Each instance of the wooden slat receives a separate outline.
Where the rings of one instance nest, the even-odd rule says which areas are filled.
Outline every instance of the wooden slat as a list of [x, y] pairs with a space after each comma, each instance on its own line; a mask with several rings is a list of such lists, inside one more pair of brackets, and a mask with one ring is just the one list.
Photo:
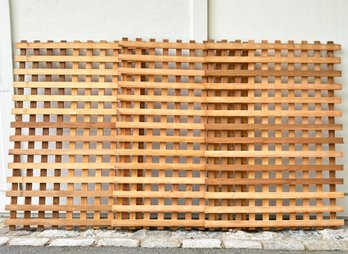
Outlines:
[[271, 89], [280, 90], [284, 89], [291, 90], [342, 90], [342, 84], [325, 84], [315, 83], [311, 84], [305, 83], [301, 84], [285, 83], [281, 84], [263, 83], [250, 84], [236, 83], [192, 83], [164, 82], [148, 82], [140, 81], [142, 82], [126, 81], [120, 81], [118, 84], [119, 87], [149, 88], [168, 89], [201, 89], [214, 90], [218, 89], [231, 90], [251, 90], [256, 89], [267, 90]]
[[40, 183], [44, 182], [49, 183], [58, 183], [56, 182], [63, 183], [108, 183], [112, 182], [113, 178], [111, 177], [55, 177], [57, 176], [51, 177], [44, 177], [46, 178], [38, 177], [30, 177], [26, 176], [24, 177], [8, 177], [8, 182], [30, 183]]
[[118, 227], [134, 228], [135, 227], [166, 227], [179, 227], [194, 228], [199, 227], [201, 228], [205, 226], [204, 221], [198, 220], [183, 220], [185, 219], [177, 220], [168, 220], [170, 219], [164, 220], [145, 220], [139, 219], [135, 220], [131, 219], [125, 219], [123, 220], [114, 220], [112, 223], [113, 226]]
[[[258, 43], [246, 43], [228, 42], [224, 42], [216, 43], [212, 42], [208, 42], [204, 44], [206, 48], [211, 49], [249, 49], [254, 50], [261, 49], [268, 50], [266, 49], [277, 50], [332, 50], [340, 50], [341, 46], [338, 44], [319, 44], [289, 43], [279, 43], [281, 44], [275, 43], [264, 42]], [[121, 47], [122, 46], [122, 42], [120, 42]]]
[[311, 228], [320, 227], [340, 227], [344, 225], [344, 220], [324, 220], [319, 222], [315, 220], [281, 220], [253, 221], [224, 221], [205, 221], [205, 227], [210, 228], [256, 228], [254, 227], [263, 228], [275, 228], [302, 227], [306, 228], [313, 227]]
[[20, 127], [25, 128], [111, 128], [115, 126], [115, 124], [114, 123], [100, 122], [88, 122], [78, 123], [74, 122], [74, 123], [69, 122], [65, 123], [55, 122], [12, 122], [11, 125], [12, 128]]
[[117, 84], [109, 82], [53, 82], [45, 82], [41, 81], [43, 82], [14, 82], [13, 84], [14, 88], [78, 88], [82, 87], [87, 88], [118, 88]]
[[290, 98], [284, 97], [286, 98], [279, 97], [281, 98], [269, 97], [265, 98], [261, 97], [232, 97], [234, 98], [228, 97], [216, 97], [214, 98], [208, 98], [204, 101], [207, 103], [307, 103], [335, 103], [337, 104], [342, 102], [341, 98], [337, 97], [332, 98], [324, 97], [315, 97], [301, 98], [303, 97], [295, 98]]
[[252, 151], [254, 152], [246, 151], [206, 151], [205, 154], [206, 157], [267, 157], [271, 158], [280, 157], [341, 157], [343, 156], [343, 152], [330, 151], [306, 151], [306, 154], [301, 151], [278, 151], [280, 152], [272, 151]]
[[[211, 57], [201, 57], [179, 56], [163, 56], [159, 55], [155, 56], [151, 55], [122, 55], [118, 58], [121, 60], [131, 61], [152, 62], [183, 62], [191, 63], [189, 62], [197, 63], [228, 63], [259, 63], [329, 63], [340, 64], [340, 58], [334, 57], [291, 57], [293, 58], [285, 57], [241, 57], [235, 56], [229, 57], [223, 56]], [[18, 59], [27, 60], [23, 57], [18, 57]], [[105, 61], [109, 59], [100, 59], [100, 61]]]
[[169, 49], [173, 48], [174, 49], [205, 49], [205, 44], [195, 43], [172, 42], [153, 42], [139, 41], [135, 41], [121, 40], [123, 41], [119, 41], [120, 48], [121, 47], [132, 48], [154, 48]]
[[119, 59], [116, 58], [112, 56], [60, 56], [62, 55], [56, 56], [49, 56], [46, 55], [42, 56], [15, 56], [15, 61], [18, 62], [70, 62], [98, 62], [96, 63], [103, 62], [119, 62]]
[[232, 165], [215, 165], [209, 164], [211, 165], [206, 165], [206, 170], [211, 171], [330, 171], [342, 171], [343, 169], [343, 165]]
[[233, 83], [208, 83], [204, 84], [204, 88], [206, 89], [213, 90], [219, 89], [228, 90], [252, 90], [257, 89], [264, 90], [268, 90], [272, 89], [277, 90], [284, 90], [282, 89], [291, 90], [341, 90], [343, 85], [339, 84], [324, 84], [316, 83], [310, 84], [306, 83], [296, 84], [288, 82], [288, 83], [277, 84], [269, 83], [255, 83], [251, 84]]
[[212, 143], [216, 143], [220, 144], [227, 143], [233, 144], [234, 143], [239, 143], [243, 144], [256, 143], [268, 144], [273, 143], [281, 143], [285, 144], [288, 143], [301, 144], [305, 144], [309, 143], [314, 144], [341, 143], [342, 145], [343, 141], [343, 138], [261, 138], [263, 137], [257, 138], [226, 138], [212, 137], [208, 137], [207, 139], [206, 137], [206, 142]]
[[85, 168], [89, 168], [94, 169], [92, 168], [107, 169], [111, 169], [116, 167], [116, 164], [110, 163], [9, 163], [9, 168], [16, 168], [23, 169], [31, 167], [29, 168], [41, 168], [54, 169], [71, 168], [80, 169]]
[[[285, 116], [342, 116], [342, 112], [337, 110], [338, 111], [320, 111], [310, 110], [306, 111], [302, 110], [286, 110], [281, 112], [273, 110], [211, 110], [206, 112], [199, 110], [182, 110], [160, 109], [118, 109], [119, 114], [132, 115], [181, 115], [204, 116], [202, 115], [209, 116], [269, 116], [274, 116], [278, 115]], [[13, 111], [14, 114], [18, 111]]]
[[51, 108], [47, 109], [37, 108], [29, 108], [19, 109], [16, 108], [12, 109], [12, 114], [30, 115], [47, 114], [54, 115], [52, 114], [67, 115], [86, 115], [84, 114], [91, 115], [111, 115], [115, 113], [115, 109], [69, 109]]
[[209, 56], [204, 59], [204, 62], [211, 63], [307, 63], [305, 64], [313, 63], [321, 63], [325, 64], [328, 63], [339, 64], [340, 62], [340, 58], [336, 57], [284, 57], [279, 57], [265, 56], [267, 57], [259, 56], [250, 57], [244, 56]]
[[106, 102], [115, 102], [117, 101], [115, 97], [111, 96], [91, 96], [81, 95], [79, 96], [61, 95], [13, 95], [12, 99], [15, 101], [65, 101], [69, 102], [73, 101], [82, 102], [97, 102], [101, 101]]
[[[240, 97], [232, 97], [234, 98], [226, 97], [216, 97], [214, 98], [205, 98], [204, 103], [341, 103], [341, 98], [337, 97], [333, 98], [323, 97], [309, 97], [304, 100], [302, 97], [297, 98], [278, 98], [270, 97], [266, 98], [258, 97], [250, 97], [246, 98]], [[171, 96], [145, 96], [123, 95], [119, 95], [118, 99], [125, 101], [132, 101], [136, 100], [144, 102], [192, 102], [190, 103], [198, 102], [202, 102], [201, 98], [197, 96], [187, 96], [183, 97]], [[76, 100], [78, 98], [72, 98], [72, 100]], [[59, 98], [54, 97], [53, 101], [54, 100]], [[88, 100], [88, 98], [85, 99]]]
[[153, 123], [145, 122], [138, 123], [136, 122], [124, 122], [120, 121], [115, 124], [119, 128], [141, 128], [139, 127], [146, 129], [146, 128], [155, 129], [184, 129], [201, 130], [205, 129], [205, 125], [200, 123], [178, 123], [172, 124], [174, 123], [158, 122], [151, 122]]
[[319, 192], [309, 192], [305, 193], [301, 192], [243, 192], [232, 192], [234, 193], [226, 192], [220, 192], [212, 193], [206, 193], [206, 198], [213, 199], [303, 199], [301, 198], [315, 199], [320, 198], [318, 199], [327, 198], [337, 198], [342, 197], [343, 193], [339, 193], [323, 192], [317, 193]]
[[151, 68], [153, 69], [147, 68], [119, 68], [119, 72], [122, 76], [122, 74], [135, 75], [150, 75], [179, 76], [203, 76], [206, 74], [203, 70], [199, 70], [179, 69], [157, 69]]
[[177, 56], [169, 55], [171, 56], [157, 55], [128, 55], [124, 54], [126, 55], [120, 55], [119, 59], [121, 60], [128, 61], [149, 62], [177, 62], [182, 63], [180, 62], [191, 63], [202, 63], [206, 61], [207, 60], [199, 56]]
[[[311, 110], [286, 110], [282, 111], [270, 110], [212, 110], [206, 113], [207, 116], [299, 116], [303, 117], [310, 116], [335, 116], [337, 117], [342, 116], [342, 112], [337, 110], [327, 110], [323, 111]], [[173, 112], [173, 114], [175, 113], [177, 112]]]
[[157, 198], [161, 197], [166, 198], [204, 198], [205, 194], [201, 192], [195, 191], [197, 192], [183, 191], [179, 191], [175, 192], [165, 191], [161, 192], [157, 191], [149, 191], [151, 192], [143, 191], [138, 191], [134, 192], [130, 191], [115, 191], [114, 190], [113, 195], [117, 197], [129, 197], [133, 198], [136, 197], [143, 198], [141, 197], [152, 198]]
[[35, 191], [29, 191], [25, 190], [27, 191], [9, 191], [5, 194], [10, 197], [12, 196], [31, 197], [83, 197], [81, 196], [88, 197], [108, 197], [113, 194], [109, 191], [94, 191], [96, 190], [90, 191], [80, 191], [76, 190], [72, 191], [56, 190], [49, 190], [41, 191], [43, 190]]
[[235, 129], [239, 130], [342, 130], [344, 125], [340, 124], [251, 124], [253, 125], [247, 124], [206, 124], [204, 129], [211, 130], [231, 130]]
[[295, 77], [301, 76], [310, 77], [340, 77], [341, 75], [341, 71], [299, 71], [293, 70], [295, 71], [283, 70], [207, 70], [205, 73], [206, 76], [228, 76], [226, 77], [233, 76], [247, 77], [250, 76], [261, 76], [266, 77], [270, 76]]
[[198, 178], [190, 178], [176, 177], [178, 178], [172, 177], [167, 177], [163, 178], [157, 177], [148, 178], [144, 177], [139, 177], [135, 178], [131, 177], [115, 177], [114, 180], [117, 183], [133, 183], [154, 184], [200, 184], [204, 184], [204, 179]]
[[59, 218], [61, 219], [37, 219], [32, 218], [28, 219], [9, 219], [5, 220], [5, 224], [12, 225], [36, 225], [41, 224], [41, 223], [47, 227], [50, 226], [62, 226], [66, 227], [67, 225], [72, 226], [95, 226], [99, 227], [108, 226], [111, 224], [111, 220], [102, 219], [100, 220], [95, 220], [87, 219], [83, 220], [79, 219], [68, 219], [70, 220]]
[[118, 70], [110, 69], [102, 69], [104, 70], [96, 69], [41, 69], [37, 68], [39, 69], [14, 69], [14, 74], [17, 75], [95, 75], [99, 76], [110, 75], [118, 75]]
[[206, 208], [205, 212], [210, 213], [214, 213], [218, 214], [225, 213], [234, 213], [236, 210], [239, 213], [249, 214], [250, 213], [299, 213], [308, 212], [312, 213], [325, 212], [331, 212], [329, 211], [337, 212], [341, 212], [343, 211], [343, 207], [337, 206], [317, 207], [313, 206], [304, 206], [296, 207], [298, 206], [293, 207], [289, 206], [279, 207], [251, 207], [253, 208], [247, 207], [225, 207], [219, 206], [221, 207], [210, 207]]
[[16, 43], [16, 48], [21, 49], [28, 49], [32, 48], [39, 49], [119, 49], [119, 45], [116, 43], [112, 43], [92, 42], [18, 42], [20, 43]]
[[97, 207], [93, 205], [76, 205], [74, 206], [60, 205], [57, 207], [53, 205], [8, 205], [7, 204], [6, 209], [24, 211], [22, 210], [31, 211], [107, 211], [111, 209], [112, 209], [112, 207], [108, 205], [100, 205]]
[[46, 150], [40, 149], [34, 149], [36, 150], [28, 149], [10, 149], [8, 154], [25, 155], [111, 155], [116, 153], [116, 149], [105, 149], [101, 150], [97, 149], [58, 149], [60, 150], [52, 149], [44, 149]]
[[171, 205], [165, 206], [158, 206], [152, 205], [154, 206], [149, 206], [141, 205], [137, 206], [117, 205], [113, 205], [112, 209], [119, 212], [204, 212], [204, 207], [198, 206], [189, 206], [185, 205], [179, 206], [169, 206]]
[[248, 179], [247, 181], [244, 179], [241, 180], [237, 179], [222, 179], [217, 178], [213, 179], [208, 179], [206, 180], [206, 184], [213, 185], [261, 185], [282, 184], [292, 184], [296, 185], [311, 184], [343, 184], [343, 179], [331, 179], [327, 178], [323, 179], [273, 179]]

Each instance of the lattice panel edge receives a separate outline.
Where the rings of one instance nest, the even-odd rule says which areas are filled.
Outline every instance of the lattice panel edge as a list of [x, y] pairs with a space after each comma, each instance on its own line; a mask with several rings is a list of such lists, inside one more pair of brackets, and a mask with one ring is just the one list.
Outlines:
[[336, 213], [344, 209], [335, 202], [344, 194], [336, 191], [336, 185], [344, 182], [335, 175], [344, 168], [335, 159], [343, 155], [334, 146], [343, 142], [342, 138], [336, 136], [336, 131], [342, 130], [342, 125], [334, 122], [342, 113], [333, 107], [342, 100], [334, 95], [334, 91], [341, 89], [341, 84], [334, 83], [334, 78], [342, 74], [333, 67], [341, 61], [333, 55], [341, 46], [332, 43], [322, 44], [267, 42], [189, 42], [123, 41], [110, 43], [104, 42], [17, 43], [20, 55], [16, 57], [15, 106], [13, 113], [17, 119], [12, 124], [16, 134], [10, 138], [15, 147], [9, 151], [15, 158], [10, 165], [14, 174], [9, 177], [11, 204], [6, 207], [12, 216], [6, 221], [13, 229], [17, 225], [45, 227], [84, 227], [149, 228], [239, 228], [248, 229], [332, 227], [343, 225], [343, 220], [336, 219]]

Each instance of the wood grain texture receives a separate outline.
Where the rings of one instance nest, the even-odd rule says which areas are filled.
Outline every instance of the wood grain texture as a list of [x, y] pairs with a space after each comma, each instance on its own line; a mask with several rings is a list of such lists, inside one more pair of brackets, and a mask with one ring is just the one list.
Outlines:
[[335, 120], [343, 114], [334, 106], [343, 102], [336, 92], [343, 87], [334, 80], [342, 74], [336, 67], [342, 60], [334, 53], [340, 50], [340, 45], [332, 43], [241, 41], [176, 42], [137, 39], [133, 41], [126, 39], [116, 42], [63, 42], [21, 42], [16, 45], [17, 50], [13, 99], [15, 106], [12, 112], [16, 120], [10, 124], [15, 133], [10, 138], [14, 145], [9, 152], [13, 159], [9, 166], [13, 173], [7, 178], [11, 188], [7, 193], [11, 201], [5, 208], [10, 211], [10, 217], [6, 222], [12, 229], [38, 227], [67, 228], [135, 228], [207, 229], [224, 230], [235, 228], [249, 230], [266, 229], [339, 227], [344, 223], [335, 216], [344, 209], [335, 201], [344, 195], [335, 188], [344, 182], [336, 174], [344, 168], [337, 161], [344, 153], [335, 147], [344, 141], [335, 133], [344, 127]]

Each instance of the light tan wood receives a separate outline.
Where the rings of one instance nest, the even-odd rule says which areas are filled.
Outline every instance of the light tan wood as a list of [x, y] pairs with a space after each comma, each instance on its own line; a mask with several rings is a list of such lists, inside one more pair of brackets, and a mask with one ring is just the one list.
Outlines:
[[[13, 99], [17, 105], [13, 112], [16, 116], [16, 121], [10, 124], [18, 130], [11, 138], [15, 144], [23, 144], [14, 146], [13, 153], [22, 153], [22, 155], [13, 155], [16, 159], [9, 166], [15, 172], [21, 172], [12, 175], [8, 180], [14, 186], [7, 194], [13, 200], [7, 207], [12, 215], [8, 223], [14, 227], [25, 226], [26, 228], [37, 225], [39, 229], [51, 226], [55, 228], [63, 226], [68, 230], [76, 226], [80, 228], [110, 226], [113, 215], [112, 210], [113, 201], [112, 196], [113, 189], [102, 190], [101, 185], [112, 187], [114, 176], [111, 172], [115, 168], [116, 132], [115, 126], [117, 102], [116, 94], [118, 74], [117, 65], [119, 61], [117, 55], [119, 48], [117, 42], [108, 43], [82, 42], [36, 42], [30, 43], [22, 42], [15, 45], [21, 49], [22, 54], [14, 59], [21, 65], [13, 71], [18, 78], [14, 82], [15, 93]], [[25, 215], [24, 220], [16, 221], [16, 213], [23, 211]], [[26, 200], [24, 204], [17, 201], [17, 197], [22, 197]], [[37, 196], [39, 203], [31, 203]], [[106, 199], [108, 204], [102, 203], [101, 199]], [[20, 185], [24, 186], [23, 190], [17, 187]], [[107, 211], [107, 218], [102, 218]], [[102, 161], [103, 156], [108, 160]], [[106, 146], [110, 149], [103, 150]], [[20, 152], [21, 148], [26, 152]], [[39, 172], [38, 178], [35, 172]], [[79, 218], [75, 219], [77, 213]]]
[[259, 228], [268, 230], [335, 227], [343, 226], [343, 220], [338, 220], [336, 214], [344, 209], [335, 202], [345, 195], [335, 189], [344, 181], [335, 173], [344, 169], [335, 159], [344, 155], [336, 146], [344, 141], [336, 132], [344, 128], [334, 120], [342, 116], [342, 111], [334, 107], [343, 101], [335, 91], [342, 90], [342, 85], [334, 81], [341, 73], [337, 66], [342, 60], [334, 54], [341, 46], [333, 43], [242, 41], [175, 42], [150, 40], [146, 42], [139, 38], [134, 41], [124, 39], [119, 42], [64, 42], [20, 42], [15, 45], [20, 53], [15, 59], [14, 103], [12, 127], [15, 133], [9, 138], [14, 144], [8, 153], [14, 158], [9, 167], [13, 173], [7, 178], [11, 188], [6, 194], [11, 199], [6, 209], [10, 211], [10, 218], [5, 221], [13, 229], [21, 227], [56, 228], [127, 228], [133, 230], [138, 228], [231, 229], [255, 230]]
[[264, 192], [266, 193], [260, 192], [237, 192], [229, 193], [231, 192], [222, 193], [224, 192], [221, 192], [217, 193], [206, 193], [206, 198], [213, 199], [269, 199], [289, 199], [293, 198], [297, 199], [308, 198], [338, 198], [343, 196], [345, 194], [337, 192], [335, 193], [327, 192], [322, 192], [318, 193], [314, 192], [302, 193], [304, 192]]
[[59, 95], [61, 96], [49, 95], [13, 95], [13, 100], [16, 101], [66, 101], [71, 102], [69, 101], [93, 102], [97, 101], [112, 102], [116, 102], [117, 100], [115, 97], [111, 96], [85, 96], [87, 95], [74, 96], [64, 95], [66, 96]]
[[32, 48], [41, 49], [118, 49], [120, 48], [117, 42], [113, 43], [91, 42], [81, 42], [76, 41], [72, 42], [20, 42], [16, 43], [16, 48], [21, 49], [28, 49]]
[[338, 44], [327, 44], [325, 43], [321, 44], [291, 43], [272, 43], [265, 41], [258, 43], [253, 42], [253, 43], [230, 42], [222, 42], [218, 43], [212, 42], [208, 42], [204, 44], [208, 49], [242, 49], [255, 50], [259, 49], [270, 50], [326, 50], [340, 50], [341, 46]]
[[340, 220], [327, 220], [319, 222], [314, 220], [301, 220], [295, 221], [283, 220], [277, 221], [275, 220], [267, 221], [261, 220], [263, 221], [208, 221], [205, 223], [205, 227], [210, 228], [248, 228], [252, 227], [263, 228], [280, 228], [295, 227], [295, 228], [299, 227], [303, 227], [307, 228], [309, 227], [313, 228], [320, 227], [340, 227], [344, 225], [344, 221]]
[[39, 68], [35, 69], [14, 69], [14, 74], [17, 75], [118, 75], [118, 70], [108, 69], [101, 70], [97, 69], [42, 69]]
[[14, 82], [13, 84], [14, 88], [49, 88], [53, 87], [60, 88], [78, 88], [83, 86], [85, 88], [116, 88], [119, 86], [115, 83], [99, 82], [57, 82], [53, 81], [51, 82]]
[[258, 76], [265, 77], [272, 76], [291, 77], [301, 76], [310, 77], [308, 76], [321, 77], [340, 77], [341, 75], [341, 71], [333, 71], [335, 70], [329, 71], [300, 71], [293, 70], [295, 71], [285, 70], [223, 70], [207, 70], [204, 75], [211, 76], [235, 76], [239, 77]]
[[15, 56], [15, 61], [20, 62], [32, 62], [36, 61], [41, 62], [77, 62], [75, 61], [84, 62], [91, 62], [89, 63], [96, 62], [98, 63], [103, 62], [118, 62], [120, 61], [116, 58], [112, 56], [60, 56], [50, 56], [44, 55], [46, 56]]

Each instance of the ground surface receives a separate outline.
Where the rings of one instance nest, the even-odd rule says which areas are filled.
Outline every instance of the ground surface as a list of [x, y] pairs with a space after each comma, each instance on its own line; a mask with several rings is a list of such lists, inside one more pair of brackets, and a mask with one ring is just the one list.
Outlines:
[[[133, 248], [104, 247], [22, 247], [6, 246], [2, 246], [0, 249], [0, 253], [13, 254], [66, 254], [70, 253], [79, 254], [86, 254], [84, 253], [93, 254], [131, 254], [135, 253], [144, 254], [160, 254], [164, 253], [169, 254], [226, 254], [293, 254], [332, 254], [332, 251], [277, 251], [265, 250], [231, 249], [182, 249], [178, 248], [164, 249], [155, 249]], [[338, 251], [334, 254], [344, 254], [348, 252]]]
[[332, 251], [336, 251], [336, 253], [348, 253], [348, 228], [315, 230], [310, 231], [298, 230], [287, 230], [275, 232], [268, 231], [248, 232], [237, 230], [231, 230], [227, 232], [211, 231], [199, 231], [193, 230], [189, 231], [181, 230], [172, 231], [164, 230], [147, 230], [143, 229], [134, 231], [108, 230], [98, 230], [90, 229], [82, 231], [70, 230], [59, 230], [47, 229], [42, 231], [34, 230], [29, 231], [25, 230], [20, 230], [10, 231], [4, 223], [4, 219], [0, 217], [0, 253], [33, 253], [37, 254], [44, 253], [52, 254], [57, 253], [61, 254], [68, 253], [118, 253], [122, 254], [135, 253], [195, 253], [199, 254], [212, 253], [238, 253], [242, 254], [247, 253], [268, 253], [272, 254], [281, 253], [328, 253]]

